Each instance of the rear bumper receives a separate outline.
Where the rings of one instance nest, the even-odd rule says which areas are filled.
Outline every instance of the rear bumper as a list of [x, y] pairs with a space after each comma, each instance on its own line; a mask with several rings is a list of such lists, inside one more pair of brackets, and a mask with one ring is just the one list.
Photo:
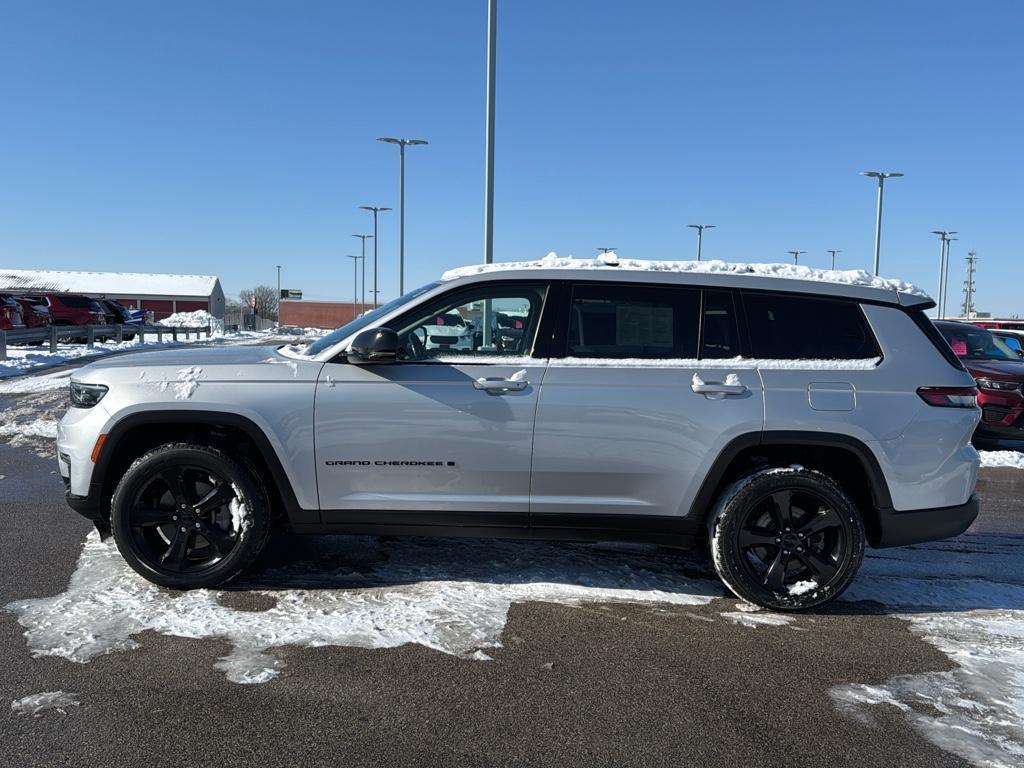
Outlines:
[[880, 530], [880, 540], [873, 546], [880, 548], [900, 546], [955, 537], [967, 530], [979, 514], [979, 497], [974, 493], [965, 504], [948, 507], [900, 512], [893, 510], [879, 510]]

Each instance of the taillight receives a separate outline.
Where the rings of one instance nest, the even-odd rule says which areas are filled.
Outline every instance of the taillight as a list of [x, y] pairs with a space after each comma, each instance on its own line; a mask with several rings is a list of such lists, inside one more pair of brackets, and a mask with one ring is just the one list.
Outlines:
[[925, 386], [917, 388], [917, 393], [924, 401], [930, 405], [938, 407], [963, 408], [977, 408], [978, 389], [974, 387], [933, 387]]

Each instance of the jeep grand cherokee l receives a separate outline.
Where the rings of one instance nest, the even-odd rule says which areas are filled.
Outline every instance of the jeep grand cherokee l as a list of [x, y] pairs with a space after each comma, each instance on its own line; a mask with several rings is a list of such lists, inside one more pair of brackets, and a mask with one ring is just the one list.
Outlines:
[[[179, 589], [223, 584], [254, 561], [274, 527], [298, 533], [373, 533], [631, 541], [685, 547], [710, 544], [715, 569], [730, 590], [745, 600], [787, 611], [817, 606], [839, 595], [857, 574], [865, 546], [888, 547], [959, 535], [977, 515], [978, 455], [969, 441], [979, 418], [974, 382], [922, 312], [933, 302], [902, 284], [866, 278], [858, 285], [766, 276], [755, 265], [729, 273], [689, 263], [549, 260], [459, 270], [383, 306], [306, 347], [211, 349], [146, 353], [99, 361], [72, 375], [70, 408], [58, 427], [58, 461], [70, 504], [110, 535], [131, 567], [153, 582]], [[480, 336], [455, 350], [428, 342], [438, 318], [457, 315], [473, 323]], [[514, 334], [492, 319], [500, 314], [519, 321]]]

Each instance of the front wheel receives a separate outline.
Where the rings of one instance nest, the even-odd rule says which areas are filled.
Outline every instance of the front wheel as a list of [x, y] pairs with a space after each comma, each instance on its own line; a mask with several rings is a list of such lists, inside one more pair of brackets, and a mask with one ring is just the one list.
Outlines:
[[143, 455], [130, 466], [115, 490], [111, 504], [111, 527], [118, 549], [131, 567], [148, 580], [160, 585], [180, 589], [214, 587], [235, 577], [256, 559], [266, 542], [270, 528], [268, 504], [261, 486], [249, 470], [220, 450], [206, 446], [178, 443], [161, 446]]
[[822, 605], [838, 597], [851, 583], [862, 562], [865, 543], [863, 522], [853, 501], [831, 478], [820, 472], [799, 467], [763, 469], [733, 484], [719, 499], [711, 521], [711, 547], [716, 572], [729, 589], [741, 599], [768, 608], [791, 611], [807, 609]]

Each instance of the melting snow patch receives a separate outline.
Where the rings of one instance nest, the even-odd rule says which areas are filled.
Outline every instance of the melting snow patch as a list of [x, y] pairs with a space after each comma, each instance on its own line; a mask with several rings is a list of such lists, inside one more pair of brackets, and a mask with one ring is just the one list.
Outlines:
[[1015, 451], [980, 451], [981, 463], [981, 467], [1006, 467], [1020, 469], [1024, 469], [1024, 453]]
[[28, 422], [0, 423], [0, 436], [11, 436], [38, 437], [52, 439], [56, 439], [58, 421], [51, 419], [38, 419]]
[[231, 514], [232, 528], [240, 536], [248, 530], [251, 524], [251, 518], [248, 513], [246, 506], [238, 500], [240, 494], [237, 488], [234, 488], [235, 496], [229, 503], [229, 509]]
[[737, 624], [754, 628], [760, 626], [784, 626], [794, 622], [794, 618], [790, 616], [782, 614], [762, 612], [751, 612], [743, 610], [732, 612], [724, 612], [720, 615]]
[[72, 371], [64, 371], [44, 376], [31, 376], [21, 377], [8, 381], [0, 382], [0, 394], [25, 394], [67, 389]]
[[30, 714], [37, 717], [47, 710], [54, 710], [66, 715], [66, 709], [73, 706], [79, 706], [80, 702], [77, 699], [77, 694], [55, 691], [35, 694], [27, 696], [21, 699], [12, 701], [11, 706], [12, 713], [16, 715]]
[[[178, 370], [177, 382], [174, 385], [175, 399], [186, 400], [190, 399], [199, 386], [199, 381], [203, 374], [203, 368], [196, 366], [189, 367]], [[163, 382], [161, 389], [163, 392], [166, 388], [167, 382]]]
[[807, 581], [800, 581], [793, 584], [788, 588], [788, 594], [795, 596], [799, 596], [812, 591], [818, 587], [817, 581], [812, 580]]
[[541, 601], [574, 606], [595, 601], [703, 605], [723, 595], [716, 582], [690, 579], [680, 573], [678, 556], [605, 552], [592, 547], [524, 543], [407, 539], [383, 543], [371, 537], [324, 537], [312, 562], [298, 563], [258, 575], [266, 596], [276, 600], [276, 606], [261, 612], [240, 611], [220, 604], [214, 591], [198, 590], [175, 595], [142, 579], [125, 564], [112, 541], [102, 542], [94, 532], [88, 538], [67, 590], [54, 597], [11, 602], [34, 656], [56, 656], [83, 663], [103, 654], [137, 648], [134, 636], [147, 630], [178, 637], [223, 639], [233, 648], [216, 666], [236, 683], [261, 683], [276, 677], [284, 663], [270, 652], [281, 646], [389, 648], [411, 643], [467, 658], [482, 658], [478, 653], [498, 646], [512, 602]]

